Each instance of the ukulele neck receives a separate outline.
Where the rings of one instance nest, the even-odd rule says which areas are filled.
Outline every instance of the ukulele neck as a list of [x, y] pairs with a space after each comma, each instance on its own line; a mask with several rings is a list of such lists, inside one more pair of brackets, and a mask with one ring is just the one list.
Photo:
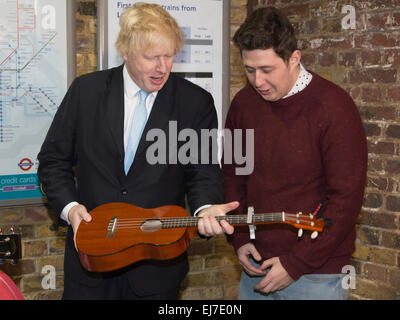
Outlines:
[[[240, 215], [218, 216], [215, 217], [218, 222], [224, 220], [231, 224], [236, 226], [241, 225], [255, 224], [259, 224], [271, 222], [285, 222], [285, 212], [276, 212], [278, 213], [273, 213], [255, 214], [251, 216], [251, 221], [248, 221], [248, 215]], [[191, 227], [196, 227], [201, 217], [186, 217], [182, 218], [168, 218], [162, 219], [162, 228], [168, 228]]]

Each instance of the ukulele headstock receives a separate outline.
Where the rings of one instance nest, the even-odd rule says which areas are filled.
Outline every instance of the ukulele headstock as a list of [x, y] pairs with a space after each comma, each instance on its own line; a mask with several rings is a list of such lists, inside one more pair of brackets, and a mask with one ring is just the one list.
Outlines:
[[298, 236], [301, 237], [303, 233], [303, 229], [313, 231], [310, 238], [314, 239], [318, 236], [318, 232], [320, 232], [323, 230], [325, 223], [324, 219], [320, 218], [312, 214], [303, 214], [301, 211], [295, 214], [285, 213], [285, 222], [289, 224], [298, 229]]

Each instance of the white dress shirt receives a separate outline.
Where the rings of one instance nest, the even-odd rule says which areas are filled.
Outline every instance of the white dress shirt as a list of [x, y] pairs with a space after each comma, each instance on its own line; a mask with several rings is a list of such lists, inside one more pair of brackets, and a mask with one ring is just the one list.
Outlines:
[[[131, 78], [128, 73], [125, 65], [123, 69], [124, 91], [124, 149], [126, 150], [127, 145], [132, 123], [132, 118], [139, 99], [139, 92], [141, 89]], [[146, 100], [147, 120], [150, 114], [156, 97], [158, 92], [153, 92], [148, 95]]]

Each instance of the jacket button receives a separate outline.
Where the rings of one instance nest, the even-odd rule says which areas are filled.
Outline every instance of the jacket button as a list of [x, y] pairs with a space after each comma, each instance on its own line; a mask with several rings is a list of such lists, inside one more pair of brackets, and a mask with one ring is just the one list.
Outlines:
[[125, 189], [124, 188], [121, 192], [122, 196], [123, 194], [124, 196], [128, 194], [128, 191]]

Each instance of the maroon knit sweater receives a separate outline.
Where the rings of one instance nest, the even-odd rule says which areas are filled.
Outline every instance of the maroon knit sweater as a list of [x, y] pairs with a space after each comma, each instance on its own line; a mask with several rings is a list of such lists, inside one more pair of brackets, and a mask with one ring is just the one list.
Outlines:
[[305, 89], [294, 95], [272, 103], [266, 101], [248, 84], [233, 99], [226, 121], [226, 129], [254, 129], [254, 172], [246, 176], [235, 175], [235, 164], [223, 164], [225, 183], [226, 201], [240, 200], [240, 208], [234, 213], [247, 214], [247, 206], [253, 206], [256, 213], [279, 212], [278, 211], [312, 213], [322, 200], [327, 200], [326, 208], [323, 213], [324, 217], [331, 219], [332, 225], [324, 229], [315, 240], [311, 240], [309, 231], [305, 232], [302, 238], [298, 238], [296, 229], [290, 225], [282, 224], [257, 225], [256, 240], [250, 240], [248, 227], [236, 227], [233, 235], [227, 237], [236, 250], [243, 245], [252, 241], [264, 259], [279, 257], [283, 266], [295, 281], [304, 274], [317, 273], [341, 273], [343, 265], [349, 264], [351, 255], [354, 251], [355, 231], [355, 223], [361, 208], [366, 177], [367, 163], [367, 150], [365, 132], [357, 109], [353, 101], [344, 90], [312, 72], [313, 79]]

